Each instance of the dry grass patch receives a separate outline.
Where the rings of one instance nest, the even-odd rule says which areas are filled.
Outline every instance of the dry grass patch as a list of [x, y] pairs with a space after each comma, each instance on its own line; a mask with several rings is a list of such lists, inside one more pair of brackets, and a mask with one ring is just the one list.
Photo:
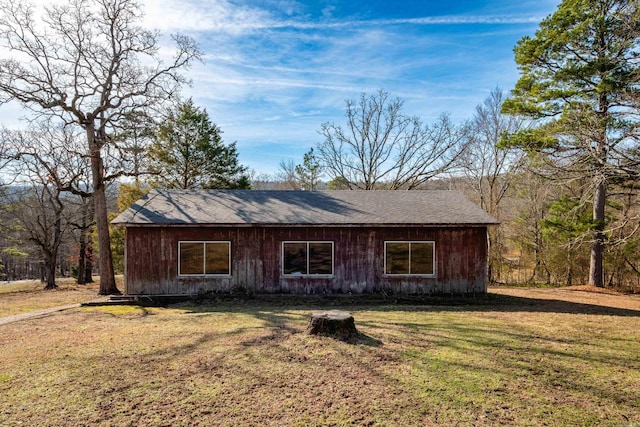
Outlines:
[[0, 317], [15, 315], [59, 306], [63, 306], [81, 302], [89, 301], [96, 298], [99, 290], [99, 284], [95, 283], [84, 285], [79, 285], [75, 284], [75, 279], [69, 278], [57, 280], [58, 288], [53, 290], [44, 290], [44, 285], [39, 281], [21, 281], [13, 283], [0, 285]]
[[0, 425], [92, 425], [115, 426], [140, 425], [390, 425], [621, 425], [640, 422], [640, 305], [623, 297], [601, 295], [603, 304], [538, 296], [531, 296], [493, 293], [491, 306], [355, 306], [333, 307], [352, 312], [362, 336], [357, 342], [347, 343], [303, 334], [309, 315], [319, 307], [287, 306], [262, 303], [225, 303], [221, 305], [183, 305], [170, 308], [116, 307], [84, 308], [1, 327], [0, 343]]

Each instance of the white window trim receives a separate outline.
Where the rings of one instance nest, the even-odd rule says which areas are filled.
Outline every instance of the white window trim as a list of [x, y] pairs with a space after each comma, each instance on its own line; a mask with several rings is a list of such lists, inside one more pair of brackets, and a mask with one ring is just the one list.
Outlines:
[[[178, 277], [231, 277], [231, 241], [221, 241], [187, 240], [185, 241], [178, 241], [178, 256], [177, 260], [178, 268]], [[206, 272], [206, 244], [211, 243], [226, 243], [228, 246], [228, 274], [208, 274], [204, 273], [200, 274], [182, 274], [180, 270], [181, 260], [181, 243], [199, 243], [203, 244], [204, 257], [203, 258], [203, 272]]]
[[[409, 276], [414, 277], [424, 277], [433, 278], [437, 276], [436, 252], [435, 241], [420, 241], [414, 240], [410, 241], [394, 240], [392, 241], [384, 241], [384, 265], [383, 267], [385, 276], [396, 277], [405, 277]], [[431, 274], [414, 274], [410, 272], [403, 274], [395, 274], [387, 272], [387, 243], [409, 243], [409, 269], [411, 272], [411, 244], [416, 243], [428, 243], [432, 244], [433, 249], [432, 253], [433, 273]]]
[[[330, 278], [334, 277], [335, 259], [335, 246], [333, 241], [311, 240], [289, 240], [281, 242], [281, 276], [288, 278]], [[288, 243], [306, 243], [306, 253], [307, 257], [306, 261], [307, 265], [307, 272], [309, 269], [309, 244], [316, 243], [331, 244], [331, 274], [285, 274], [285, 265], [284, 246]]]

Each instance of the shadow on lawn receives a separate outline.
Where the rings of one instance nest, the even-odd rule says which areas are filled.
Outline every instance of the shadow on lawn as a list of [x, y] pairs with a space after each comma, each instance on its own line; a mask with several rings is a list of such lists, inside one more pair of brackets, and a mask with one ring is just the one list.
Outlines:
[[[182, 370], [173, 372], [180, 380], [209, 378], [218, 387], [237, 384], [250, 390], [270, 391], [267, 385], [276, 384], [294, 391], [297, 379], [320, 378], [303, 383], [321, 387], [337, 378], [343, 378], [343, 384], [349, 384], [353, 373], [366, 375], [368, 379], [393, 390], [420, 390], [424, 393], [463, 393], [467, 384], [480, 390], [480, 396], [488, 401], [487, 407], [520, 388], [532, 387], [534, 391], [520, 394], [553, 408], [554, 400], [567, 407], [586, 398], [594, 404], [629, 412], [640, 397], [632, 377], [625, 383], [623, 372], [632, 372], [635, 360], [631, 337], [607, 337], [580, 331], [565, 336], [563, 329], [549, 331], [532, 323], [511, 322], [520, 312], [582, 314], [639, 317], [640, 311], [635, 310], [551, 299], [541, 299], [490, 294], [486, 298], [418, 303], [384, 302], [364, 302], [356, 298], [337, 301], [288, 299], [266, 301], [256, 297], [242, 300], [191, 302], [170, 306], [185, 313], [184, 325], [203, 321], [194, 331], [192, 340], [162, 348], [143, 357], [143, 365], [153, 367], [164, 361], [185, 360]], [[367, 332], [352, 343], [363, 347], [352, 346], [323, 339], [311, 340], [301, 336], [312, 311], [337, 308], [355, 312], [356, 326]], [[467, 316], [467, 312], [494, 312], [517, 313], [509, 316]], [[238, 326], [219, 331], [216, 321], [225, 322], [228, 315]], [[323, 377], [331, 362], [333, 374]], [[244, 322], [244, 315], [261, 322]], [[599, 372], [613, 373], [611, 379]], [[419, 316], [402, 316], [415, 311]], [[415, 387], [434, 387], [432, 391]]]
[[[207, 301], [195, 303], [181, 303], [170, 307], [174, 309], [183, 309], [187, 314], [220, 313], [234, 313], [250, 315], [264, 322], [265, 328], [269, 329], [271, 333], [242, 343], [246, 345], [258, 345], [270, 342], [277, 342], [291, 335], [305, 332], [305, 330], [291, 325], [299, 325], [310, 318], [311, 313], [318, 311], [318, 307], [314, 306], [295, 304], [290, 305], [272, 304], [266, 303], [258, 299], [254, 299], [249, 302], [243, 301], [236, 301], [217, 303]], [[358, 331], [357, 336], [345, 340], [337, 339], [346, 343], [362, 345], [373, 347], [378, 347], [383, 345], [382, 341]], [[301, 312], [308, 311], [308, 316]], [[288, 310], [296, 310], [294, 312]]]
[[[339, 308], [346, 311], [415, 312], [419, 313], [456, 312], [472, 311], [478, 312], [583, 314], [609, 316], [632, 317], [640, 317], [640, 310], [622, 308], [552, 299], [531, 298], [496, 294], [490, 294], [485, 297], [456, 299], [438, 298], [410, 298], [392, 301], [386, 300], [379, 301], [363, 300], [357, 297], [334, 299], [283, 298], [275, 301], [272, 296], [267, 299], [257, 297], [229, 300], [207, 300], [199, 302], [189, 302], [171, 306], [171, 308], [195, 314], [234, 313], [248, 315], [263, 322], [264, 333], [245, 340], [241, 344], [247, 347], [255, 347], [277, 345], [293, 335], [304, 333], [304, 327], [310, 319], [311, 313], [316, 311]], [[384, 340], [359, 332], [356, 338], [346, 341], [347, 343], [379, 348], [384, 347]], [[356, 327], [360, 326], [375, 336], [378, 328], [385, 326], [377, 322], [359, 320], [356, 314]], [[462, 334], [470, 325], [460, 325], [448, 324], [446, 329], [453, 329]], [[425, 325], [403, 323], [402, 326], [419, 333]], [[475, 330], [471, 335], [477, 340], [483, 341], [483, 333], [493, 333], [494, 331]], [[515, 336], [515, 332], [511, 330], [512, 338], [529, 340], [532, 336]], [[245, 331], [242, 329], [230, 331], [229, 335], [240, 335]], [[481, 346], [493, 346], [490, 339]], [[505, 331], [501, 331], [503, 335], [510, 335]]]
[[630, 317], [640, 317], [640, 310], [593, 304], [582, 303], [555, 299], [548, 299], [530, 298], [514, 296], [490, 294], [487, 298], [487, 303], [482, 306], [474, 308], [474, 310], [481, 310], [507, 312], [529, 312], [552, 313], [575, 314], [585, 314]]
[[486, 311], [509, 312], [528, 312], [601, 315], [631, 317], [640, 317], [640, 309], [623, 308], [555, 299], [534, 298], [490, 293], [481, 297], [431, 297], [419, 295], [388, 297], [384, 298], [370, 295], [356, 296], [295, 297], [285, 296], [280, 300], [275, 296], [249, 296], [243, 299], [224, 300], [205, 300], [186, 304], [188, 308], [200, 312], [241, 312], [252, 313], [259, 309], [259, 316], [264, 316], [269, 323], [286, 324], [287, 316], [278, 313], [286, 313], [286, 309], [315, 311], [332, 309], [353, 310], [405, 311], [417, 312], [422, 311]]

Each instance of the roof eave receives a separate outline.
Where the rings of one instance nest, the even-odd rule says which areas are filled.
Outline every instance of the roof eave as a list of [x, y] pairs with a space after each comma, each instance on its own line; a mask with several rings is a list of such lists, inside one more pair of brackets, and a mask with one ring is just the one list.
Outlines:
[[225, 227], [223, 228], [238, 227], [246, 228], [255, 227], [264, 227], [268, 228], [285, 227], [329, 227], [333, 228], [340, 227], [436, 227], [440, 228], [463, 227], [481, 227], [496, 226], [500, 224], [499, 222], [483, 223], [327, 223], [236, 223], [143, 223], [121, 222], [112, 222], [113, 225], [128, 227], [156, 227], [172, 228], [195, 227], [199, 228], [212, 227]]

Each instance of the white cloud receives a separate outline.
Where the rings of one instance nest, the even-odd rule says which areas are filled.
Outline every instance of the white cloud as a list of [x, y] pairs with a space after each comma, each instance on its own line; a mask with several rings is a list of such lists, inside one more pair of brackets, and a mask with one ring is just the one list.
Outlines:
[[207, 31], [238, 35], [259, 30], [278, 29], [292, 29], [313, 30], [406, 25], [457, 25], [480, 24], [523, 24], [539, 22], [543, 17], [528, 15], [456, 15], [432, 16], [402, 19], [379, 19], [363, 20], [337, 19], [333, 18], [334, 6], [327, 6], [322, 11], [323, 17], [322, 21], [313, 21], [302, 15], [296, 15], [297, 9], [289, 2], [278, 5], [278, 13], [295, 17], [291, 19], [278, 19], [271, 11], [221, 0], [201, 2], [193, 0], [144, 0], [145, 26], [171, 32], [202, 32]]
[[247, 6], [240, 6], [224, 0], [197, 2], [189, 0], [144, 0], [144, 7], [145, 15], [144, 22], [145, 26], [169, 32], [197, 32], [208, 31], [221, 32], [235, 35], [268, 27], [271, 21], [267, 11]]
[[[427, 123], [444, 111], [450, 111], [456, 120], [468, 117], [491, 89], [500, 84], [506, 91], [517, 76], [511, 53], [513, 43], [522, 35], [522, 28], [534, 28], [541, 18], [537, 12], [544, 9], [532, 3], [552, 0], [520, 0], [531, 3], [524, 8], [506, 1], [490, 9], [479, 8], [467, 15], [427, 16], [400, 19], [362, 19], [339, 15], [341, 7], [314, 5], [316, 16], [312, 18], [310, 5], [292, 0], [263, 0], [259, 2], [242, 0], [141, 0], [145, 16], [142, 26], [161, 31], [164, 35], [160, 52], [161, 58], [168, 58], [175, 52], [167, 34], [181, 33], [195, 37], [205, 54], [205, 64], [196, 63], [185, 73], [193, 82], [193, 87], [184, 89], [183, 97], [193, 97], [196, 104], [207, 109], [213, 121], [221, 127], [225, 141], [237, 141], [241, 159], [259, 172], [270, 170], [283, 156], [291, 156], [300, 162], [303, 155], [319, 138], [317, 131], [321, 123], [329, 121], [340, 123], [344, 120], [345, 100], [381, 89], [404, 99], [406, 113], [420, 115]], [[38, 0], [39, 6], [62, 0]]]

